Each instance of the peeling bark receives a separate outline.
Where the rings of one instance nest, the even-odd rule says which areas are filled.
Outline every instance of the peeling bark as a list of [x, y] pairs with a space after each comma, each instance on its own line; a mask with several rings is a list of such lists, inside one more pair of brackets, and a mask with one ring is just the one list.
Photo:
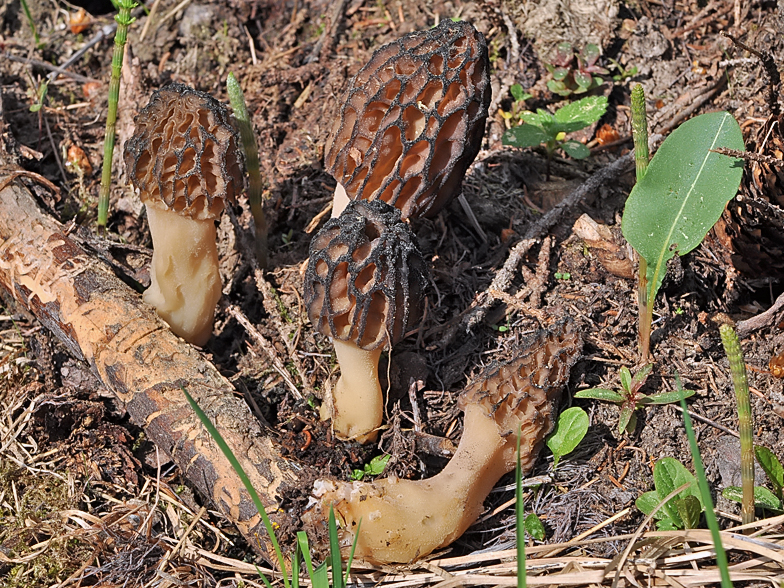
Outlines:
[[280, 489], [296, 485], [307, 473], [300, 464], [284, 458], [270, 435], [265, 434], [243, 401], [235, 396], [233, 386], [197, 350], [172, 334], [151, 308], [142, 302], [141, 297], [66, 235], [63, 226], [40, 210], [31, 194], [14, 176], [13, 172], [0, 166], [0, 285], [60, 339], [74, 356], [87, 362], [105, 385], [121, 400], [134, 422], [179, 466], [187, 479], [234, 523], [255, 549], [271, 554], [267, 537], [256, 509], [230, 465], [189, 406], [180, 386], [184, 386], [215, 424], [242, 465], [275, 522], [285, 525], [287, 514], [276, 509]]

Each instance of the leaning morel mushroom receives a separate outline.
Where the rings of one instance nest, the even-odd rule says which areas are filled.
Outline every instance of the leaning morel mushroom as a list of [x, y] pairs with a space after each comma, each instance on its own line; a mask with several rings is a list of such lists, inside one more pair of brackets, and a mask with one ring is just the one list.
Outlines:
[[459, 193], [465, 172], [479, 151], [491, 96], [487, 47], [483, 36], [470, 23], [446, 20], [433, 29], [410, 33], [376, 51], [368, 64], [361, 69], [349, 85], [339, 115], [325, 149], [325, 166], [338, 182], [333, 207], [333, 218], [340, 214], [349, 199], [382, 200], [400, 208], [403, 219], [434, 215]]
[[223, 211], [225, 201], [232, 201], [243, 189], [242, 159], [237, 132], [232, 125], [226, 108], [211, 96], [175, 82], [155, 92], [149, 103], [135, 118], [135, 133], [125, 146], [124, 158], [131, 179], [146, 207], [154, 250], [151, 269], [151, 285], [142, 296], [170, 326], [173, 332], [196, 345], [204, 345], [211, 335], [216, 304], [221, 294], [221, 279], [219, 274], [215, 222]]
[[[459, 405], [465, 413], [463, 434], [455, 454], [442, 472], [429, 479], [415, 481], [392, 478], [381, 479], [370, 483], [317, 481], [313, 490], [318, 503], [305, 517], [314, 532], [319, 532], [331, 504], [343, 529], [343, 545], [349, 545], [356, 539], [356, 557], [378, 563], [411, 562], [453, 542], [475, 521], [482, 510], [484, 500], [501, 476], [515, 468], [517, 432], [521, 430], [520, 445], [521, 468], [524, 473], [532, 468], [545, 437], [552, 429], [561, 389], [568, 380], [570, 368], [579, 356], [582, 344], [579, 330], [570, 322], [562, 321], [550, 331], [541, 332], [519, 357], [505, 364], [491, 366], [460, 395]], [[355, 535], [361, 518], [361, 532]]]
[[355, 201], [350, 204], [338, 218], [331, 219], [312, 240], [308, 265], [305, 276], [304, 297], [310, 320], [318, 331], [332, 338], [342, 373], [330, 398], [326, 399], [324, 418], [332, 418], [333, 429], [339, 437], [356, 439], [361, 442], [374, 440], [383, 417], [383, 397], [378, 378], [378, 363], [382, 349], [399, 341], [418, 316], [424, 287], [425, 264], [407, 224], [400, 219], [400, 211], [382, 201]]

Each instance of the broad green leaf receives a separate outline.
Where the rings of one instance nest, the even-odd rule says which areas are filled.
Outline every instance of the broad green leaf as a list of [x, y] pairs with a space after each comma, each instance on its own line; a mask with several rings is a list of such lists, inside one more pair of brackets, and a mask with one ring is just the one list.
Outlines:
[[[687, 483], [690, 484], [687, 488], [678, 493], [677, 497], [680, 498], [690, 495], [697, 495], [698, 489], [695, 478], [680, 462], [673, 458], [662, 458], [655, 463], [654, 470], [654, 484], [660, 500], [664, 500], [671, 492]], [[668, 515], [676, 524], [679, 528], [683, 528], [684, 522], [681, 518], [676, 506], [671, 499], [664, 507]]]
[[676, 254], [683, 255], [696, 247], [719, 218], [726, 204], [737, 193], [743, 170], [743, 160], [714, 153], [710, 150], [721, 147], [744, 150], [743, 138], [738, 124], [728, 112], [716, 112], [698, 116], [684, 123], [667, 138], [651, 161], [643, 178], [634, 186], [627, 201], [622, 221], [622, 231], [628, 242], [647, 262], [647, 276], [649, 287], [649, 299], [652, 303], [664, 277], [667, 261]]
[[769, 480], [774, 487], [775, 494], [780, 498], [782, 497], [782, 489], [784, 486], [784, 467], [781, 462], [774, 453], [767, 448], [762, 446], [755, 446], [754, 448], [756, 457], [758, 462], [767, 476]]
[[374, 457], [369, 463], [365, 465], [365, 472], [370, 475], [377, 476], [383, 473], [386, 466], [391, 456], [390, 454], [385, 454], [378, 456]]
[[[781, 500], [774, 495], [768, 488], [754, 486], [754, 497], [755, 507], [760, 508], [764, 508], [772, 510], [781, 510], [782, 506]], [[742, 488], [735, 486], [725, 488], [722, 492], [722, 496], [729, 500], [740, 503], [742, 502]]]
[[700, 515], [702, 511], [702, 507], [699, 499], [695, 496], [686, 496], [682, 498], [677, 498], [674, 500], [677, 511], [684, 524], [684, 528], [691, 529], [695, 528], [699, 525]]
[[563, 143], [560, 146], [568, 155], [575, 159], [584, 159], [590, 156], [590, 149], [585, 145], [577, 141], [570, 140]]
[[631, 383], [631, 390], [637, 391], [644, 384], [647, 379], [653, 368], [653, 364], [649, 363], [642, 367], [639, 371], [635, 373]]
[[521, 102], [526, 100], [532, 97], [532, 95], [526, 92], [521, 85], [516, 83], [510, 87], [510, 92], [516, 102]]
[[545, 529], [540, 519], [534, 512], [525, 517], [525, 528], [527, 533], [536, 540], [541, 541], [545, 540]]
[[696, 393], [694, 390], [678, 390], [667, 392], [663, 392], [647, 396], [639, 400], [640, 404], [664, 404], [678, 402], [682, 399], [688, 398], [692, 396]]
[[525, 124], [511, 128], [506, 131], [502, 138], [502, 144], [521, 148], [538, 146], [549, 139], [548, 134], [540, 127], [533, 124]]
[[[650, 515], [659, 505], [662, 501], [655, 489], [654, 491], [645, 492], [636, 499], [635, 504], [639, 510], [646, 515]], [[666, 517], [666, 512], [663, 508], [658, 510], [654, 516], [655, 519], [661, 519]]]
[[558, 130], [565, 132], [572, 132], [586, 127], [599, 120], [606, 111], [607, 107], [607, 98], [603, 96], [589, 96], [570, 103], [560, 108], [554, 115], [554, 119], [558, 126]]
[[589, 88], [593, 81], [591, 74], [586, 72], [575, 71], [573, 77], [578, 86], [582, 88]]
[[656, 523], [657, 530], [664, 531], [673, 531], [678, 530], [683, 528], [680, 521], [675, 521], [669, 517], [665, 517]]
[[592, 388], [579, 391], [574, 394], [574, 398], [585, 399], [590, 399], [601, 400], [620, 404], [624, 401], [624, 397], [616, 391], [607, 389], [597, 388]]
[[582, 408], [576, 407], [571, 407], [560, 414], [553, 432], [547, 439], [547, 445], [554, 456], [554, 467], [557, 467], [560, 458], [572, 452], [584, 437], [588, 429], [589, 423], [589, 418], [586, 412]]

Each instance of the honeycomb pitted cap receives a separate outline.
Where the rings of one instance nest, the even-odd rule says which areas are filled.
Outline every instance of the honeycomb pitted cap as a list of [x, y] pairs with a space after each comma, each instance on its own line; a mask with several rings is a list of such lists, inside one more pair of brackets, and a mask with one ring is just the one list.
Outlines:
[[[567, 319], [558, 322], [548, 330], [542, 330], [521, 347], [519, 354], [515, 359], [504, 363], [492, 363], [463, 391], [458, 399], [458, 406], [465, 411], [468, 405], [479, 405], [497, 423], [501, 435], [514, 445], [517, 431], [521, 429], [521, 438], [541, 442], [553, 427], [553, 419], [561, 390], [568, 380], [571, 367], [579, 358], [582, 348], [582, 338], [579, 330], [573, 321]], [[534, 451], [530, 466], [537, 455]]]
[[400, 208], [403, 219], [434, 215], [459, 193], [465, 172], [479, 151], [491, 97], [488, 54], [484, 37], [470, 23], [447, 20], [431, 30], [410, 33], [380, 48], [349, 84], [340, 113], [325, 148], [325, 167], [345, 189], [349, 199], [382, 200]]
[[232, 201], [244, 190], [243, 159], [238, 133], [225, 106], [209, 95], [179, 83], [172, 83], [154, 92], [148, 104], [135, 118], [135, 132], [125, 145], [124, 158], [132, 183], [138, 188], [143, 202], [158, 208], [172, 210], [199, 220], [218, 218], [227, 200]]
[[426, 266], [408, 224], [403, 221], [398, 210], [382, 201], [355, 201], [350, 203], [339, 217], [330, 219], [313, 239], [310, 246], [310, 256], [305, 275], [304, 296], [310, 320], [319, 332], [338, 340], [352, 342], [362, 349], [371, 350], [387, 343], [394, 344], [402, 338], [406, 331], [419, 317], [425, 284]]

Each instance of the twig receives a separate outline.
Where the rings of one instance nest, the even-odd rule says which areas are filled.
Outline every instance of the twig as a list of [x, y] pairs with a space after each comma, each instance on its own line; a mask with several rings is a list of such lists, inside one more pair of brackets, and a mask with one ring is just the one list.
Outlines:
[[771, 308], [755, 316], [743, 321], [738, 322], [736, 326], [737, 333], [740, 338], [744, 338], [757, 330], [779, 324], [784, 318], [784, 294], [781, 294], [776, 300]]
[[[512, 283], [516, 269], [524, 257], [536, 241], [544, 236], [564, 215], [578, 204], [581, 200], [604, 184], [623, 173], [633, 161], [632, 154], [629, 153], [599, 170], [571, 193], [561, 202], [543, 216], [529, 228], [524, 236], [510, 252], [509, 256], [503, 266], [497, 273], [487, 290], [506, 291]], [[459, 325], [459, 330], [471, 330], [482, 321], [494, 303], [494, 298], [486, 291], [478, 295], [473, 306], [464, 316]], [[447, 340], [451, 339], [456, 333], [448, 333]]]
[[713, 152], [731, 157], [740, 158], [748, 162], [748, 161], [768, 164], [776, 167], [780, 167], [784, 166], [784, 161], [775, 157], [763, 154], [720, 147], [709, 151]]
[[330, 24], [324, 30], [304, 61], [305, 65], [318, 61], [323, 49], [332, 45], [338, 32], [338, 24], [346, 6], [347, 0], [339, 0], [333, 4], [332, 9], [329, 15]]
[[229, 305], [226, 310], [246, 331], [257, 344], [261, 347], [271, 360], [273, 369], [278, 372], [289, 387], [296, 398], [302, 401], [303, 397], [297, 388], [285, 366], [279, 357], [273, 345], [265, 338], [258, 331], [237, 307]]
[[69, 77], [81, 83], [97, 82], [99, 81], [76, 73], [63, 70], [62, 67], [55, 66], [46, 62], [31, 58], [21, 57], [5, 52], [2, 55], [3, 59], [7, 59], [14, 62], [28, 64], [47, 69], [55, 73]]

